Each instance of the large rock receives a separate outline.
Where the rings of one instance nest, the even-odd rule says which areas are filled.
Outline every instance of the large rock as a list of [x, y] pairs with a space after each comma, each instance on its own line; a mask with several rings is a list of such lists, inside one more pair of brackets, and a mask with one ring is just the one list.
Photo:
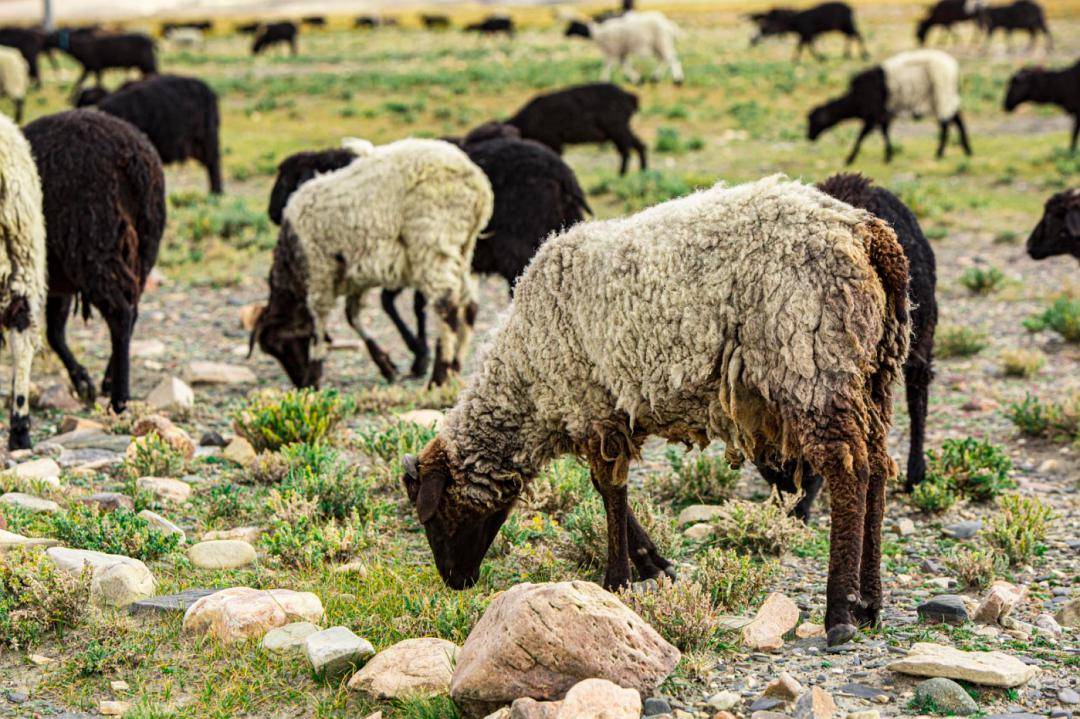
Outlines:
[[219, 540], [203, 541], [188, 548], [188, 559], [197, 567], [209, 569], [230, 569], [245, 566], [254, 562], [257, 556], [254, 547], [245, 540]]
[[183, 622], [184, 630], [199, 634], [209, 634], [224, 642], [233, 642], [255, 637], [261, 637], [269, 630], [299, 620], [317, 623], [324, 617], [324, 611], [321, 602], [315, 594], [284, 589], [258, 590], [246, 587], [236, 587], [219, 591], [198, 600], [186, 610]]
[[257, 381], [257, 377], [252, 370], [246, 367], [207, 361], [192, 361], [187, 368], [187, 378], [191, 385], [206, 384], [236, 384], [253, 383]]
[[942, 677], [937, 677], [920, 682], [915, 688], [915, 697], [917, 702], [923, 703], [931, 703], [939, 713], [951, 715], [969, 715], [978, 711], [979, 707], [963, 687], [950, 679]]
[[1003, 619], [1007, 618], [1018, 605], [1023, 602], [1028, 592], [1028, 586], [1016, 586], [1004, 580], [996, 580], [991, 585], [985, 598], [981, 601], [974, 614], [975, 621], [988, 624], [1000, 623]]
[[481, 717], [523, 696], [543, 700], [560, 700], [575, 683], [586, 678], [604, 678], [647, 695], [670, 673], [680, 659], [680, 652], [613, 595], [590, 582], [577, 581], [539, 584], [518, 584], [494, 599], [463, 645], [451, 684], [451, 696], [468, 717]]
[[191, 494], [192, 490], [190, 485], [180, 480], [166, 477], [143, 477], [136, 480], [136, 490], [148, 492], [156, 501], [177, 504], [181, 504], [187, 501]]
[[60, 510], [59, 505], [54, 501], [19, 492], [9, 492], [0, 496], [0, 503], [4, 503], [22, 508], [30, 512], [37, 513], [54, 513]]
[[91, 570], [91, 600], [97, 605], [123, 607], [140, 600], [153, 596], [155, 592], [155, 583], [153, 575], [143, 562], [129, 557], [87, 550], [54, 547], [47, 550], [47, 554], [61, 570], [76, 576], [80, 575], [87, 566]]
[[178, 409], [186, 409], [194, 406], [195, 398], [193, 390], [185, 382], [175, 377], [170, 377], [162, 380], [151, 392], [146, 399], [146, 403], [154, 410]]
[[742, 628], [742, 637], [744, 645], [750, 648], [762, 651], [776, 651], [783, 645], [783, 636], [794, 629], [798, 624], [800, 612], [794, 602], [781, 593], [774, 592], [768, 596], [757, 612], [753, 620]]
[[316, 674], [329, 678], [336, 677], [357, 666], [376, 653], [368, 640], [359, 637], [346, 627], [337, 626], [309, 634], [304, 641], [304, 651]]
[[449, 641], [437, 638], [417, 638], [402, 641], [380, 652], [348, 681], [349, 689], [360, 691], [374, 698], [383, 700], [403, 698], [412, 695], [449, 695], [450, 684], [459, 649], [456, 645]]
[[185, 612], [196, 602], [204, 597], [214, 594], [217, 590], [211, 589], [191, 588], [175, 594], [156, 596], [135, 602], [128, 606], [128, 612], [133, 615], [144, 614], [181, 614]]
[[1002, 652], [966, 652], [947, 646], [930, 643], [917, 643], [910, 648], [907, 656], [889, 664], [888, 668], [893, 671], [911, 675], [929, 677], [942, 677], [989, 686], [1008, 688], [1019, 686], [1030, 680], [1039, 671], [1036, 667], [1025, 664], [1018, 659]]
[[1080, 628], [1080, 598], [1075, 598], [1070, 600], [1056, 613], [1054, 618], [1060, 626], [1068, 628], [1076, 629]]

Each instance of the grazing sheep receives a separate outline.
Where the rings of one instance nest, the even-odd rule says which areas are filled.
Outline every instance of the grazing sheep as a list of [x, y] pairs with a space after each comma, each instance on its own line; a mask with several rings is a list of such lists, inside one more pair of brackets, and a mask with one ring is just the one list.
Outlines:
[[451, 371], [458, 371], [472, 330], [476, 310], [469, 268], [476, 240], [492, 213], [493, 197], [489, 181], [459, 148], [443, 141], [410, 139], [375, 148], [362, 141], [351, 140], [346, 147], [359, 157], [342, 169], [314, 178], [298, 189], [286, 204], [270, 277], [270, 300], [255, 324], [250, 341], [279, 360], [296, 386], [317, 386], [326, 352], [325, 320], [340, 295], [346, 295], [346, 316], [351, 326], [358, 332], [383, 376], [392, 381], [397, 375], [391, 360], [365, 329], [360, 313], [365, 293], [372, 288], [414, 287], [432, 299], [441, 326], [431, 384], [444, 384]]
[[[926, 470], [924, 446], [929, 390], [933, 377], [932, 361], [935, 330], [937, 322], [936, 283], [936, 264], [933, 249], [923, 233], [915, 216], [901, 200], [888, 190], [873, 185], [869, 179], [857, 174], [841, 174], [832, 176], [817, 186], [820, 190], [842, 202], [871, 213], [892, 226], [910, 267], [909, 294], [911, 302], [911, 335], [910, 350], [904, 364], [905, 389], [910, 421], [910, 438], [905, 489], [909, 492], [924, 479]], [[802, 494], [794, 509], [794, 514], [805, 522], [809, 522], [810, 510], [824, 480], [803, 462], [789, 461], [777, 467], [762, 462], [757, 465], [763, 477], [784, 492]]]
[[189, 29], [198, 30], [205, 33], [211, 31], [215, 25], [212, 20], [202, 20], [200, 21], [192, 21], [170, 22], [163, 23], [161, 27], [161, 35], [166, 36], [172, 31], [180, 29]]
[[1046, 70], [1039, 68], [1026, 68], [1019, 71], [1010, 79], [1004, 106], [1006, 111], [1011, 112], [1021, 104], [1026, 102], [1057, 105], [1073, 116], [1073, 127], [1070, 148], [1072, 152], [1076, 152], [1080, 130], [1080, 60], [1070, 67], [1059, 70]]
[[984, 0], [940, 0], [928, 9], [926, 16], [919, 21], [916, 31], [916, 36], [920, 45], [925, 45], [930, 30], [935, 27], [943, 27], [955, 41], [956, 37], [954, 26], [961, 23], [972, 21], [977, 21], [979, 10], [985, 4]]
[[908, 338], [907, 262], [892, 230], [882, 221], [802, 184], [773, 177], [733, 188], [716, 187], [656, 206], [629, 218], [580, 224], [544, 244], [519, 282], [515, 298], [438, 436], [416, 457], [403, 457], [405, 487], [423, 525], [442, 579], [459, 590], [476, 582], [484, 555], [520, 495], [548, 462], [565, 453], [586, 459], [606, 508], [609, 543], [604, 587], [613, 589], [630, 584], [632, 560], [641, 578], [654, 577], [670, 567], [627, 507], [627, 471], [648, 436], [702, 446], [719, 437], [731, 452], [754, 460], [804, 460], [829, 483], [832, 517], [826, 624], [830, 646], [850, 640], [858, 623], [875, 623], [881, 606], [880, 537], [886, 482], [896, 469], [885, 446], [891, 420], [891, 386], [906, 355]]
[[298, 51], [297, 42], [298, 28], [294, 23], [286, 21], [263, 25], [259, 26], [252, 48], [252, 54], [257, 55], [274, 44], [288, 44], [292, 55], [297, 55]]
[[271, 194], [268, 209], [268, 214], [271, 221], [278, 225], [282, 224], [283, 213], [287, 202], [298, 187], [319, 175], [324, 174], [343, 168], [352, 162], [357, 156], [352, 150], [345, 148], [315, 152], [299, 152], [288, 157], [279, 164], [276, 179]]
[[262, 23], [258, 22], [250, 22], [237, 25], [235, 28], [235, 32], [239, 34], [246, 34], [251, 35], [257, 33], [262, 26]]
[[157, 67], [154, 42], [150, 37], [140, 33], [112, 34], [103, 33], [87, 28], [75, 30], [59, 30], [49, 35], [48, 44], [67, 53], [83, 67], [82, 73], [73, 86], [72, 93], [77, 92], [92, 72], [96, 76], [96, 85], [101, 85], [103, 72], [110, 69], [138, 69], [144, 77], [157, 73]]
[[845, 56], [850, 56], [851, 43], [853, 39], [859, 43], [864, 60], [869, 57], [865, 42], [854, 23], [854, 14], [852, 9], [846, 2], [828, 2], [803, 10], [796, 10], [788, 8], [774, 8], [766, 12], [750, 14], [749, 18], [758, 26], [758, 32], [751, 40], [751, 46], [757, 45], [765, 36], [797, 34], [799, 38], [795, 59], [800, 59], [804, 48], [808, 48], [817, 59], [822, 59], [822, 55], [815, 50], [814, 43], [817, 36], [830, 32], [841, 32], [845, 37]]
[[29, 69], [21, 53], [17, 50], [5, 46], [0, 48], [0, 97], [6, 96], [12, 100], [14, 105], [14, 111], [13, 116], [16, 123], [22, 122], [26, 94], [29, 86]]
[[29, 406], [30, 377], [34, 353], [39, 348], [46, 291], [46, 256], [41, 184], [29, 144], [14, 123], [0, 114], [0, 247], [0, 333], [11, 348], [13, 372], [8, 449], [26, 449], [31, 447]]
[[668, 68], [676, 84], [681, 84], [684, 78], [681, 64], [676, 51], [675, 39], [679, 32], [677, 26], [661, 13], [656, 11], [644, 12], [630, 11], [601, 23], [572, 21], [564, 34], [569, 37], [578, 36], [593, 39], [606, 57], [602, 77], [604, 81], [610, 80], [616, 65], [620, 66], [627, 78], [633, 83], [641, 82], [641, 76], [632, 64], [634, 56], [655, 56], [659, 61], [652, 77], [653, 81], [659, 81]]
[[465, 31], [489, 35], [493, 35], [501, 32], [513, 38], [515, 31], [515, 26], [512, 18], [505, 16], [492, 15], [479, 22], [465, 26]]
[[[19, 51], [27, 64], [30, 78], [35, 86], [41, 85], [38, 60], [39, 55], [46, 51], [46, 34], [40, 30], [14, 27], [0, 28], [0, 46], [10, 47]], [[54, 67], [57, 62], [51, 57]]]
[[951, 123], [956, 125], [966, 155], [972, 154], [960, 110], [959, 67], [955, 59], [943, 51], [926, 49], [899, 53], [881, 64], [854, 76], [846, 94], [814, 109], [810, 114], [808, 136], [811, 141], [815, 140], [826, 130], [847, 119], [861, 119], [864, 125], [846, 162], [850, 165], [858, 155], [863, 140], [877, 126], [885, 139], [885, 160], [890, 162], [894, 151], [888, 133], [890, 124], [897, 116], [908, 115], [917, 118], [929, 115], [937, 118], [940, 130], [937, 157], [943, 156]]
[[990, 42], [995, 31], [1001, 29], [1005, 31], [1007, 46], [1014, 30], [1027, 31], [1030, 37], [1029, 49], [1034, 47], [1038, 34], [1042, 33], [1045, 37], [1047, 50], [1053, 50], [1053, 39], [1046, 23], [1043, 7], [1032, 0], [1017, 0], [1008, 5], [981, 7], [979, 14], [979, 24], [985, 32], [986, 44]]
[[187, 27], [177, 27], [170, 30], [164, 35], [169, 42], [178, 47], [200, 47], [205, 45], [205, 37], [203, 31], [197, 28]]
[[49, 294], [46, 305], [47, 337], [51, 347], [63, 363], [79, 396], [88, 403], [95, 399], [95, 389], [87, 370], [79, 364], [66, 343], [65, 326], [77, 297], [85, 320], [95, 307], [107, 323], [111, 339], [111, 356], [101, 390], [110, 396], [112, 409], [121, 413], [130, 397], [129, 347], [145, 282], [155, 263], [165, 223], [164, 177], [159, 156], [144, 134], [123, 120], [93, 110], [75, 110], [40, 118], [25, 128], [42, 180], [47, 238]]
[[170, 75], [158, 75], [140, 81], [127, 83], [112, 94], [105, 93], [99, 88], [83, 91], [76, 100], [76, 107], [97, 104], [100, 110], [130, 122], [144, 132], [149, 138], [165, 164], [179, 163], [189, 159], [197, 160], [207, 171], [211, 193], [220, 194], [222, 190], [219, 132], [220, 119], [217, 94], [200, 79]]
[[451, 24], [450, 19], [447, 15], [433, 14], [423, 14], [421, 17], [421, 22], [424, 28], [430, 30], [439, 30], [448, 29]]
[[561, 156], [564, 146], [572, 144], [613, 142], [621, 158], [620, 175], [626, 175], [632, 150], [637, 153], [642, 171], [647, 168], [646, 147], [630, 128], [630, 119], [640, 106], [637, 96], [609, 83], [596, 83], [570, 87], [535, 97], [504, 123], [518, 128], [522, 138], [539, 141]]
[[1043, 216], [1027, 241], [1027, 252], [1032, 259], [1039, 260], [1058, 255], [1070, 255], [1080, 261], [1080, 188], [1074, 188], [1055, 194], [1046, 202]]
[[323, 28], [327, 26], [327, 19], [323, 16], [306, 16], [301, 19], [301, 23], [306, 26]]

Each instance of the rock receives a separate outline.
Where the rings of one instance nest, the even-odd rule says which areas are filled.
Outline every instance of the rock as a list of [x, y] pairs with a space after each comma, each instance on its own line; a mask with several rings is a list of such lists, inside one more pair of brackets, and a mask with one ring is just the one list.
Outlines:
[[203, 534], [202, 539], [204, 542], [218, 540], [237, 540], [247, 542], [252, 545], [256, 544], [264, 529], [259, 526], [246, 526], [223, 530], [217, 530], [209, 531]]
[[[786, 672], [781, 672], [778, 678], [770, 682], [762, 693], [762, 697], [779, 699], [785, 702], [793, 701], [800, 697], [805, 691], [804, 687], [793, 677]], [[720, 708], [731, 708], [729, 707], [717, 707]]]
[[670, 673], [679, 660], [681, 653], [613, 595], [590, 582], [575, 581], [539, 584], [521, 583], [497, 596], [474, 627], [458, 655], [458, 663], [451, 684], [451, 696], [467, 717], [482, 716], [520, 697], [557, 701], [581, 678], [603, 678], [647, 695]]
[[863, 710], [859, 711], [848, 712], [845, 719], [880, 719], [880, 712], [876, 710]]
[[279, 653], [302, 649], [308, 636], [320, 630], [316, 625], [306, 621], [304, 622], [294, 622], [279, 628], [270, 630], [263, 638], [262, 645], [266, 650]]
[[125, 681], [121, 680], [118, 680], [110, 682], [110, 689], [114, 692], [120, 693], [121, 692], [126, 692], [130, 690], [130, 685]]
[[698, 542], [705, 541], [713, 536], [715, 529], [714, 525], [706, 522], [700, 522], [691, 526], [684, 530], [683, 534], [689, 540]]
[[376, 653], [369, 641], [356, 636], [349, 628], [337, 626], [309, 634], [304, 641], [304, 651], [316, 674], [329, 678], [336, 677], [355, 667]]
[[1001, 652], [965, 652], [951, 647], [930, 643], [917, 643], [910, 648], [907, 656], [887, 665], [891, 671], [917, 676], [942, 677], [995, 687], [1010, 688], [1024, 684], [1038, 672], [1037, 667], [1025, 664], [1017, 658]]
[[722, 691], [709, 698], [706, 703], [709, 708], [722, 711], [734, 708], [742, 701], [742, 697], [738, 693], [731, 691]]
[[[195, 456], [196, 444], [186, 431], [174, 425], [170, 419], [160, 415], [150, 415], [141, 418], [135, 422], [132, 428], [133, 437], [141, 438], [151, 433], [155, 433], [183, 456], [185, 460], [190, 460]], [[128, 456], [132, 456], [139, 441], [137, 438], [127, 450]]]
[[131, 356], [142, 359], [153, 358], [163, 356], [166, 351], [166, 346], [162, 341], [155, 339], [147, 340], [132, 340], [130, 344], [130, 352]]
[[212, 431], [208, 431], [203, 434], [200, 440], [199, 445], [203, 447], [218, 447], [223, 448], [227, 446], [227, 443], [220, 433]]
[[417, 694], [447, 696], [450, 692], [450, 684], [459, 649], [454, 643], [438, 638], [417, 638], [402, 641], [378, 653], [348, 681], [348, 689], [362, 692], [374, 698], [383, 700], [398, 699]]
[[642, 712], [642, 703], [637, 691], [620, 687], [605, 679], [589, 678], [578, 683], [568, 691], [556, 715], [556, 719], [639, 719]]
[[103, 511], [110, 512], [122, 508], [132, 511], [134, 510], [134, 504], [132, 500], [129, 496], [120, 493], [112, 492], [100, 492], [84, 497], [78, 498], [76, 502], [89, 506], [95, 506]]
[[884, 703], [889, 700], [889, 695], [884, 691], [880, 689], [856, 683], [848, 683], [843, 685], [837, 690], [839, 694], [875, 701], [880, 699], [884, 699]]
[[420, 409], [403, 412], [397, 416], [398, 422], [417, 424], [436, 431], [441, 431], [445, 417], [443, 412], [431, 409]]
[[783, 636], [795, 628], [799, 619], [799, 610], [795, 603], [781, 593], [775, 592], [767, 597], [751, 622], [742, 628], [742, 638], [744, 646], [761, 651], [776, 651], [783, 645]]
[[760, 711], [769, 711], [778, 708], [783, 708], [787, 702], [782, 699], [774, 697], [759, 697], [752, 702], [749, 707], [749, 712], [754, 713]]
[[71, 575], [81, 575], [85, 567], [89, 567], [91, 574], [91, 601], [99, 605], [121, 607], [152, 596], [155, 591], [154, 576], [142, 561], [128, 557], [87, 550], [53, 547], [47, 550], [47, 554], [60, 569]]
[[117, 701], [103, 700], [99, 702], [98, 713], [105, 716], [121, 716], [127, 713], [131, 707], [131, 703], [124, 701]]
[[188, 364], [186, 374], [188, 382], [192, 385], [205, 384], [222, 384], [227, 385], [253, 383], [257, 382], [257, 377], [252, 370], [246, 367], [207, 361], [194, 361]]
[[196, 589], [186, 590], [176, 594], [156, 596], [134, 602], [128, 606], [128, 613], [134, 615], [159, 613], [163, 614], [180, 613], [186, 612], [196, 601], [219, 591], [214, 589]]
[[236, 464], [241, 466], [245, 466], [255, 459], [257, 454], [250, 442], [244, 438], [236, 436], [232, 439], [224, 449], [222, 453], [223, 458]]
[[169, 377], [161, 381], [146, 398], [146, 402], [153, 410], [178, 409], [186, 409], [194, 406], [195, 398], [192, 389], [180, 379], [175, 377]]
[[751, 715], [751, 719], [790, 719], [787, 714], [766, 710], [753, 711]]
[[41, 458], [24, 462], [16, 465], [13, 470], [17, 478], [31, 482], [35, 481], [42, 482], [53, 488], [60, 488], [59, 478], [61, 473], [61, 467], [56, 461], [50, 458]]
[[186, 502], [190, 496], [192, 490], [190, 485], [180, 480], [166, 477], [143, 477], [136, 480], [136, 490], [148, 492], [156, 501], [178, 504]]
[[937, 623], [962, 624], [970, 619], [965, 602], [960, 596], [948, 594], [934, 597], [924, 602], [918, 606], [917, 611], [921, 620], [930, 623]]
[[963, 687], [950, 679], [937, 677], [919, 683], [915, 688], [915, 700], [929, 703], [936, 708], [937, 713], [966, 716], [977, 712], [979, 707]]
[[5, 503], [11, 505], [20, 507], [30, 512], [37, 513], [56, 513], [60, 508], [56, 502], [20, 492], [9, 492], [0, 496], [0, 503]]
[[46, 538], [36, 538], [26, 537], [0, 528], [0, 551], [16, 547], [28, 547], [33, 546], [52, 547], [61, 543], [57, 540]]
[[179, 536], [181, 544], [186, 541], [186, 536], [184, 531], [178, 526], [169, 520], [150, 510], [144, 509], [139, 512], [138, 516], [146, 520], [153, 527], [168, 534], [174, 534]]
[[651, 697], [644, 700], [643, 705], [643, 717], [654, 717], [671, 713], [671, 708], [668, 702], [661, 698]]
[[119, 434], [115, 435], [96, 430], [80, 430], [59, 435], [52, 438], [51, 442], [60, 446], [66, 450], [93, 449], [106, 450], [114, 452], [125, 452], [131, 441], [131, 436]]
[[1080, 598], [1075, 598], [1068, 601], [1054, 616], [1057, 623], [1062, 627], [1074, 629], [1080, 628]]
[[1080, 703], [1080, 693], [1071, 688], [1065, 687], [1059, 690], [1057, 694], [1058, 700], [1067, 705], [1074, 705]]
[[710, 505], [697, 504], [693, 505], [689, 505], [680, 512], [677, 519], [677, 525], [683, 526], [705, 522], [711, 522], [718, 517], [723, 515], [725, 511], [723, 507], [719, 505]]
[[245, 540], [218, 540], [204, 541], [194, 545], [188, 549], [188, 559], [197, 567], [209, 569], [230, 569], [245, 566], [254, 562], [257, 556], [254, 547]]
[[39, 654], [30, 654], [27, 658], [34, 666], [39, 667], [50, 665], [55, 661], [53, 658]]
[[956, 539], [968, 539], [972, 538], [981, 530], [983, 525], [982, 520], [971, 520], [947, 525], [942, 528], [942, 533], [946, 536]]
[[837, 707], [831, 695], [819, 687], [815, 686], [800, 696], [796, 703], [794, 715], [796, 719], [831, 719], [837, 711]]
[[712, 719], [738, 719], [734, 715], [727, 711], [720, 711], [715, 713], [712, 717]]
[[1061, 461], [1051, 458], [1043, 461], [1038, 467], [1036, 471], [1040, 474], [1058, 474], [1061, 470]]
[[1047, 613], [1042, 613], [1035, 618], [1035, 626], [1044, 633], [1053, 636], [1061, 636], [1064, 631], [1060, 625], [1053, 616]]
[[915, 523], [910, 518], [902, 517], [897, 520], [893, 528], [896, 535], [900, 537], [907, 537], [912, 535], [915, 533], [916, 529]]
[[190, 606], [185, 613], [183, 627], [185, 631], [213, 636], [224, 642], [241, 641], [248, 638], [262, 636], [271, 629], [283, 626], [292, 621], [302, 620], [317, 623], [324, 617], [324, 610], [318, 596], [308, 592], [300, 592], [284, 589], [258, 590], [246, 587], [236, 587], [219, 591], [199, 599]]
[[523, 697], [514, 701], [505, 716], [509, 719], [555, 719], [562, 702], [540, 702], [529, 697]]
[[93, 471], [123, 462], [123, 455], [113, 451], [93, 448], [70, 450], [63, 448], [57, 460], [58, 464], [62, 467], [76, 472], [81, 471]]
[[57, 410], [67, 412], [75, 412], [82, 409], [82, 403], [74, 396], [67, 385], [55, 384], [42, 391], [37, 400], [37, 407], [41, 409], [50, 410]]
[[1028, 592], [1028, 587], [1024, 586], [1018, 587], [1004, 580], [996, 580], [991, 585], [986, 596], [981, 602], [975, 612], [974, 617], [975, 621], [987, 624], [999, 623], [1003, 619], [1009, 616], [1014, 609], [1024, 600]]
[[85, 431], [95, 431], [101, 433], [105, 433], [106, 429], [104, 425], [95, 421], [75, 416], [65, 416], [60, 422], [58, 426], [58, 432], [62, 434], [66, 434]]
[[814, 638], [826, 635], [824, 625], [809, 622], [805, 622], [798, 625], [795, 630], [796, 637], [803, 639]]

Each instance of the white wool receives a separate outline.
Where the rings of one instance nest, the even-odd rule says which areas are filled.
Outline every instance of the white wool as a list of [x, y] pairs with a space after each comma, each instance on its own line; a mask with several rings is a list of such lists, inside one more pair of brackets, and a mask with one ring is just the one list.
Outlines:
[[0, 96], [6, 96], [14, 100], [21, 100], [25, 98], [29, 83], [29, 72], [27, 64], [19, 51], [5, 46], [0, 46]]
[[959, 69], [957, 61], [948, 53], [933, 49], [922, 49], [899, 53], [881, 64], [885, 77], [888, 94], [887, 109], [893, 116], [934, 117], [941, 121], [947, 121], [954, 117], [960, 108]]
[[351, 137], [347, 137], [342, 139], [341, 145], [343, 149], [349, 150], [358, 157], [370, 155], [375, 150], [375, 146], [369, 141], [359, 138]]
[[621, 64], [629, 79], [636, 82], [637, 74], [629, 63], [633, 56], [656, 56], [662, 63], [657, 70], [657, 75], [661, 74], [665, 66], [670, 68], [676, 82], [682, 82], [683, 72], [675, 47], [675, 39], [679, 32], [677, 26], [661, 13], [654, 11], [643, 12], [631, 11], [621, 16], [599, 23], [590, 23], [589, 28], [593, 39], [605, 55], [606, 63], [604, 71], [605, 79], [609, 79], [615, 64]]
[[171, 28], [166, 34], [166, 38], [175, 45], [187, 47], [202, 46], [205, 42], [205, 37], [203, 31], [198, 28], [190, 27]]

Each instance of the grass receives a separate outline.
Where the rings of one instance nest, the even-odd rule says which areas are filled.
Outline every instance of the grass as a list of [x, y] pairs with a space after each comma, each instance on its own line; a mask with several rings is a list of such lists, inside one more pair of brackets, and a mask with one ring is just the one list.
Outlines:
[[1059, 297], [1043, 312], [1030, 318], [1024, 322], [1025, 328], [1032, 332], [1050, 330], [1061, 336], [1068, 343], [1080, 343], [1080, 299], [1065, 297]]
[[933, 484], [946, 486], [957, 495], [979, 502], [986, 502], [998, 497], [1003, 491], [1016, 487], [1015, 483], [1009, 476], [1011, 462], [1003, 449], [986, 441], [969, 437], [960, 440], [950, 439], [943, 442], [940, 451], [928, 451], [927, 481]]
[[960, 280], [961, 284], [974, 294], [983, 295], [988, 295], [1000, 289], [1005, 281], [1005, 274], [995, 267], [984, 268], [980, 267], [970, 267], [962, 274]]
[[313, 444], [327, 439], [345, 416], [353, 411], [354, 403], [333, 390], [319, 391], [305, 389], [280, 392], [269, 390], [256, 394], [233, 414], [233, 420], [236, 431], [250, 442], [257, 451], [276, 450], [286, 445], [297, 443]]
[[963, 358], [974, 356], [987, 347], [989, 343], [987, 335], [983, 332], [962, 326], [946, 326], [938, 329], [935, 340], [935, 353], [940, 359]]
[[1064, 442], [1080, 441], [1080, 392], [1073, 392], [1060, 401], [1044, 400], [1027, 393], [1023, 401], [1011, 403], [1006, 410], [1006, 415], [1021, 433], [1029, 436]]
[[990, 548], [1006, 559], [1011, 566], [1021, 566], [1030, 562], [1043, 550], [1049, 524], [1054, 517], [1053, 511], [1036, 497], [1026, 497], [1018, 495], [1006, 495], [998, 499], [997, 512], [990, 518], [983, 532], [983, 537]]

